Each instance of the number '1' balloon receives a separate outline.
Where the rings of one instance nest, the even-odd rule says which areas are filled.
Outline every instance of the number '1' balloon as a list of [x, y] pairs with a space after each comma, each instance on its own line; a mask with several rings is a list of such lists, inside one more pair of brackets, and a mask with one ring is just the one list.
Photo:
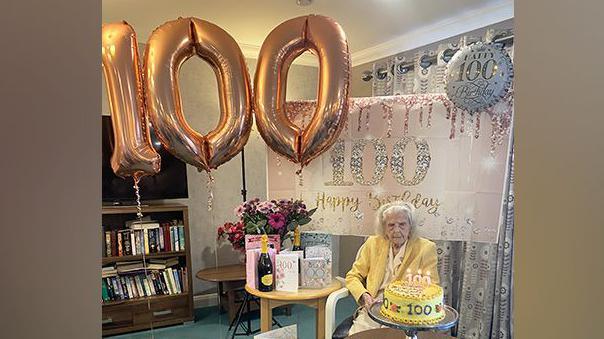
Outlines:
[[[158, 137], [166, 149], [182, 160], [200, 169], [208, 171], [216, 168], [236, 155], [243, 147], [247, 141], [251, 130], [252, 119], [251, 106], [251, 88], [248, 72], [243, 55], [236, 42], [228, 33], [212, 23], [195, 18], [180, 18], [165, 23], [157, 28], [149, 38], [145, 56], [145, 94], [151, 120]], [[218, 84], [220, 107], [220, 119], [217, 127], [205, 136], [192, 129], [184, 118], [178, 80], [179, 69], [184, 62], [196, 55], [208, 62], [215, 72]]]
[[138, 57], [136, 37], [135, 33], [131, 26], [125, 22], [102, 25], [102, 63], [110, 106], [111, 116], [113, 124], [114, 148], [111, 160], [112, 169], [119, 177], [133, 176], [136, 180], [142, 176], [157, 174], [160, 169], [160, 156], [152, 147], [143, 98], [141, 90], [142, 83]]
[[[332, 146], [337, 139], [345, 124], [348, 112], [349, 85], [350, 79], [350, 58], [346, 36], [340, 25], [330, 18], [317, 15], [309, 15], [285, 21], [274, 29], [265, 40], [260, 51], [254, 80], [256, 121], [260, 134], [271, 149], [295, 163], [299, 163], [304, 166]], [[292, 61], [308, 49], [318, 55], [320, 70], [316, 109], [308, 126], [303, 130], [289, 120], [284, 109], [286, 97], [287, 74]]]

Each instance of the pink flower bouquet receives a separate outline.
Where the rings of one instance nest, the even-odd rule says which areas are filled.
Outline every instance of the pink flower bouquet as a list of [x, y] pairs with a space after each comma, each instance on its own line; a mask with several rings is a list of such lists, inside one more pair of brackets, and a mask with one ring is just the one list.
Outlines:
[[260, 201], [257, 197], [236, 207], [234, 212], [239, 219], [236, 223], [232, 223], [228, 222], [218, 228], [218, 238], [226, 239], [232, 244], [234, 249], [245, 252], [245, 234], [279, 234], [281, 239], [282, 244], [285, 239], [287, 234], [295, 229], [295, 227], [304, 225], [310, 223], [312, 214], [317, 210], [315, 209], [307, 210], [305, 204], [300, 200], [285, 199], [265, 201]]

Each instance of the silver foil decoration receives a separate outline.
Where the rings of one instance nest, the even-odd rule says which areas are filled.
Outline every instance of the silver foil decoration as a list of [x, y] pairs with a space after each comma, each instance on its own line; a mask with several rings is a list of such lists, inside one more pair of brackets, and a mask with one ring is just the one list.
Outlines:
[[446, 78], [446, 93], [455, 106], [470, 113], [482, 111], [500, 101], [508, 93], [513, 77], [513, 67], [511, 59], [504, 49], [499, 45], [492, 43], [477, 42], [463, 47], [453, 56], [447, 67]]
[[353, 213], [353, 214], [356, 220], [360, 221], [364, 219], [364, 213], [358, 210], [354, 212]]
[[332, 181], [326, 182], [325, 181], [325, 185], [330, 186], [351, 186], [354, 184], [349, 181], [344, 181], [345, 145], [343, 139], [338, 139], [332, 148], [330, 155], [330, 161], [332, 168]]
[[[395, 178], [399, 184], [407, 186], [415, 186], [422, 182], [426, 176], [430, 166], [431, 158], [429, 146], [425, 139], [414, 137], [404, 137], [393, 146], [393, 150], [391, 162], [392, 172]], [[405, 152], [406, 146], [411, 142], [417, 147], [417, 161], [415, 175], [410, 179], [405, 178], [404, 170], [405, 162]]]
[[[388, 158], [386, 150], [386, 146], [383, 139], [375, 139], [367, 140], [365, 139], [355, 140], [352, 146], [351, 169], [354, 180], [359, 184], [369, 186], [379, 184], [383, 179], [386, 167], [388, 163]], [[364, 177], [363, 172], [363, 155], [365, 147], [370, 142], [374, 145], [375, 153], [375, 166], [371, 180], [367, 181]]]

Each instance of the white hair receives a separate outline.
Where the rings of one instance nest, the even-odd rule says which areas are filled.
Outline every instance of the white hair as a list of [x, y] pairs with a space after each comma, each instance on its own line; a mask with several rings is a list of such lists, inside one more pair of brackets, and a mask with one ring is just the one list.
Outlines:
[[376, 217], [376, 234], [380, 235], [387, 239], [388, 239], [387, 233], [385, 229], [387, 225], [385, 223], [385, 216], [392, 213], [399, 212], [403, 212], [407, 215], [410, 227], [409, 238], [415, 237], [416, 226], [415, 213], [415, 208], [410, 204], [406, 202], [400, 201], [395, 201], [383, 205], [378, 209]]

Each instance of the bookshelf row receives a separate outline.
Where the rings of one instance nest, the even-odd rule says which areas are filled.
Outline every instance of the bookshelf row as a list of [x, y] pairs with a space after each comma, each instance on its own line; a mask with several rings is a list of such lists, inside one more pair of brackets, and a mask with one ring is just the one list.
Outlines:
[[[119, 256], [111, 257], [102, 257], [102, 264], [104, 265], [112, 263], [128, 261], [142, 261], [144, 255], [140, 254], [140, 255]], [[147, 259], [157, 259], [171, 257], [184, 257], [188, 254], [184, 251], [180, 251], [178, 252], [168, 252], [154, 253], [146, 254], [145, 257]]]
[[157, 326], [173, 325], [193, 320], [193, 301], [188, 212], [187, 206], [176, 204], [142, 205], [144, 220], [137, 220], [137, 206], [103, 206], [101, 229], [98, 235], [102, 250], [101, 281], [101, 295], [103, 336], [112, 335], [147, 329]]
[[186, 246], [185, 241], [185, 231], [183, 225], [157, 224], [145, 224], [144, 228], [136, 229], [109, 230], [104, 232], [104, 249], [103, 253], [104, 257], [112, 257], [135, 256], [147, 254], [184, 251]]
[[188, 276], [186, 267], [181, 267], [173, 268], [169, 267], [161, 270], [153, 269], [147, 270], [147, 274], [139, 270], [132, 273], [118, 274], [106, 274], [107, 271], [104, 267], [102, 282], [102, 299], [104, 304], [119, 301], [127, 301], [141, 299], [148, 297], [174, 295], [184, 294], [188, 293]]

